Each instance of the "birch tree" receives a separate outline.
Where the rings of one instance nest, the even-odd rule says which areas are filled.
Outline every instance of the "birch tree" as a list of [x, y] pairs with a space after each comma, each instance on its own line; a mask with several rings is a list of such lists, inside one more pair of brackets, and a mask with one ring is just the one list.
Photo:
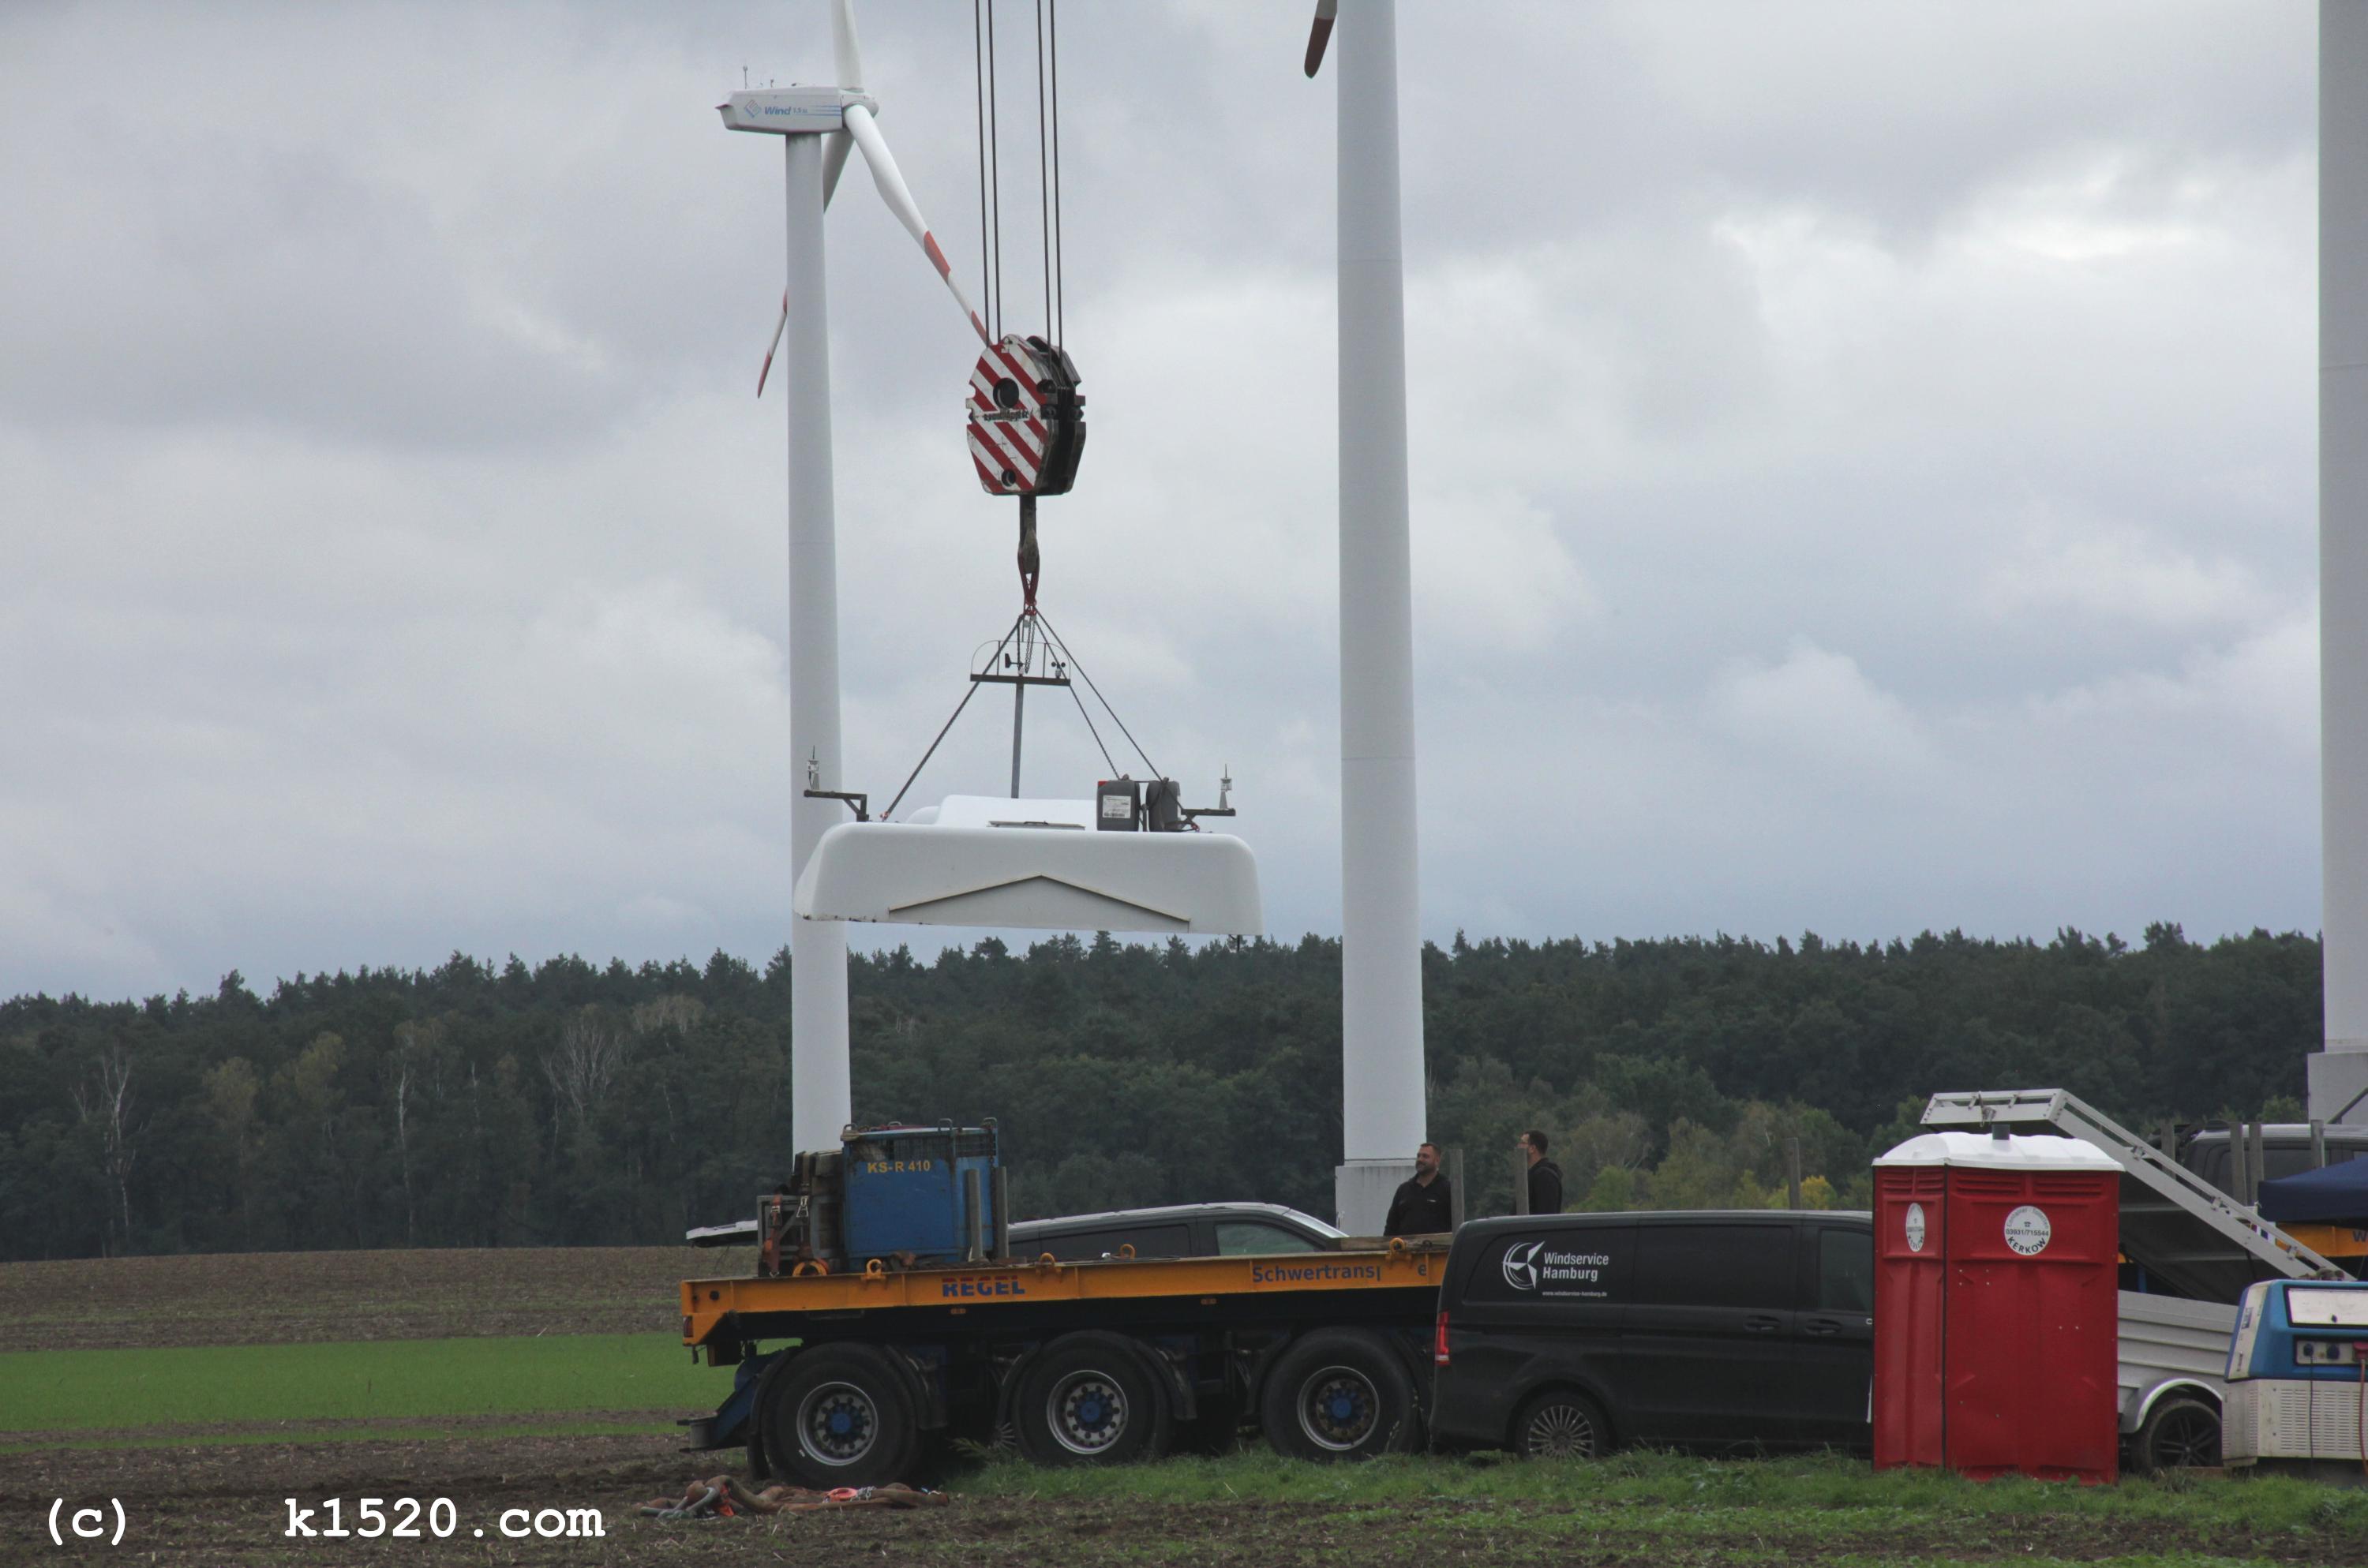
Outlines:
[[620, 1032], [595, 1007], [586, 1006], [565, 1023], [558, 1045], [543, 1058], [543, 1071], [554, 1095], [554, 1149], [563, 1126], [572, 1122], [580, 1139], [588, 1140], [592, 1122], [623, 1060], [624, 1041]]
[[138, 1156], [134, 1146], [140, 1129], [133, 1123], [134, 1103], [131, 1091], [132, 1071], [129, 1054], [121, 1046], [111, 1046], [98, 1055], [89, 1074], [73, 1087], [73, 1099], [84, 1125], [95, 1132], [100, 1148], [102, 1170], [114, 1189], [115, 1206], [108, 1228], [115, 1240], [109, 1250], [130, 1250], [131, 1227], [129, 1205], [129, 1180]]

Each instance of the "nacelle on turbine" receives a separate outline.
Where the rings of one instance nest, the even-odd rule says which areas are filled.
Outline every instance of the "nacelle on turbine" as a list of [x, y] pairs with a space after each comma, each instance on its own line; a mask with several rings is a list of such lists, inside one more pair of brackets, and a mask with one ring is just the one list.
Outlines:
[[876, 115], [877, 101], [865, 93], [834, 86], [793, 85], [733, 93], [717, 108], [727, 130], [778, 134], [825, 133], [845, 129], [845, 110], [857, 105]]

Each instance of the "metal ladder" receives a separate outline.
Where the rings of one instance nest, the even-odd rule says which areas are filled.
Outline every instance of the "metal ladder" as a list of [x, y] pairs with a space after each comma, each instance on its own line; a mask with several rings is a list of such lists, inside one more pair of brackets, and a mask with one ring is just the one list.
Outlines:
[[2327, 1260], [2180, 1165], [2174, 1159], [2066, 1090], [2044, 1089], [1945, 1092], [1932, 1095], [1920, 1120], [1928, 1128], [1988, 1131], [2021, 1127], [2045, 1128], [2089, 1143], [2113, 1158], [2124, 1173], [2122, 1194], [2123, 1249], [2132, 1260], [2203, 1299], [2231, 1301], [2255, 1278], [2310, 1278], [2335, 1269]]

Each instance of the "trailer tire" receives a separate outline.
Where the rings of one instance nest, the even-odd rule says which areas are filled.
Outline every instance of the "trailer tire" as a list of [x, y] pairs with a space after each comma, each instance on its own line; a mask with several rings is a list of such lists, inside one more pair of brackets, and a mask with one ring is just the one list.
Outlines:
[[1373, 1334], [1353, 1328], [1313, 1332], [1286, 1349], [1268, 1372], [1260, 1396], [1260, 1426], [1270, 1447], [1288, 1455], [1315, 1460], [1362, 1459], [1387, 1452], [1408, 1452], [1418, 1447], [1418, 1415], [1413, 1381], [1392, 1346]]
[[2222, 1413], [2203, 1399], [2182, 1395], [2160, 1398], [2139, 1426], [2132, 1444], [2133, 1468], [2144, 1474], [2156, 1477], [2174, 1468], [2218, 1466], [2222, 1461]]
[[1165, 1380], [1143, 1349], [1121, 1335], [1078, 1331], [1055, 1339], [1029, 1358], [1020, 1371], [1010, 1413], [1021, 1453], [1033, 1462], [1048, 1465], [1104, 1465], [1157, 1460], [1168, 1452], [1173, 1430], [1172, 1407]]
[[794, 1359], [794, 1353], [777, 1353], [759, 1375], [757, 1392], [745, 1426], [747, 1471], [750, 1482], [759, 1486], [783, 1478], [774, 1470], [765, 1444], [767, 1415], [790, 1362]]
[[902, 1478], [913, 1465], [919, 1447], [916, 1414], [905, 1377], [882, 1351], [862, 1345], [837, 1345], [811, 1349], [789, 1358], [768, 1374], [758, 1414], [763, 1459], [774, 1473], [816, 1490], [883, 1484]]

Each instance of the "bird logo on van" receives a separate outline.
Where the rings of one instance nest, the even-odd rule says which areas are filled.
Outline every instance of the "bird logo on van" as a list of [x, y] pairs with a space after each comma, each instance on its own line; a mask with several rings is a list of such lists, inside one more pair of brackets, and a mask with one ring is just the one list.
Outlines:
[[1543, 1241], [1509, 1246], [1503, 1257], [1502, 1267], [1504, 1277], [1508, 1286], [1517, 1290], [1535, 1290], [1539, 1282], [1538, 1256], [1544, 1246]]

